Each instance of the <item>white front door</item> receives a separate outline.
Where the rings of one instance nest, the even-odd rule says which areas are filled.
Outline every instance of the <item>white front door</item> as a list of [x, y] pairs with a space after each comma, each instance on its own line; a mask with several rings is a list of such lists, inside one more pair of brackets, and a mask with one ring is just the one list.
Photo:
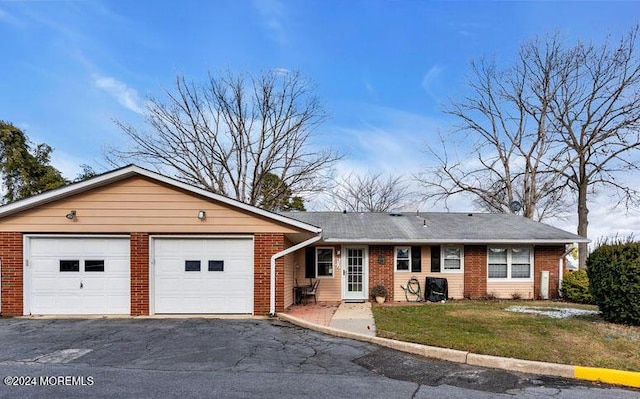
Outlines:
[[252, 238], [203, 238], [153, 237], [153, 273], [154, 291], [153, 312], [171, 314], [217, 314], [225, 313], [248, 314], [253, 313], [254, 262]]
[[58, 314], [62, 315], [105, 314], [130, 314], [130, 279], [129, 238], [99, 237], [29, 237], [27, 242], [28, 254], [26, 270], [27, 280], [25, 286], [25, 314]]
[[343, 279], [342, 283], [344, 300], [366, 300], [368, 297], [367, 293], [368, 289], [368, 264], [367, 247], [345, 247], [343, 250]]

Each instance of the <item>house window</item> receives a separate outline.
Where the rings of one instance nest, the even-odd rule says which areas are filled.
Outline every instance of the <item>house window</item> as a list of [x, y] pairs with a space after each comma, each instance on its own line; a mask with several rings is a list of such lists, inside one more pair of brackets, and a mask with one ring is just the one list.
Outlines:
[[508, 254], [506, 248], [499, 248], [491, 247], [488, 251], [488, 278], [507, 278], [508, 274]]
[[316, 248], [316, 277], [333, 277], [333, 258], [334, 248]]
[[488, 247], [488, 278], [493, 279], [531, 279], [532, 275], [532, 252], [531, 248], [523, 247]]
[[208, 271], [216, 271], [220, 272], [224, 271], [224, 261], [222, 260], [209, 260], [208, 263]]
[[199, 272], [201, 269], [201, 262], [198, 260], [186, 260], [185, 263], [185, 271], [188, 272]]
[[105, 261], [103, 260], [85, 260], [85, 272], [104, 272]]
[[406, 271], [407, 272], [411, 270], [411, 247], [395, 247], [395, 265], [396, 271], [402, 272]]
[[60, 272], [79, 272], [80, 267], [79, 269], [80, 261], [78, 260], [60, 260], [59, 263], [59, 268]]
[[463, 269], [463, 248], [460, 246], [441, 246], [441, 260], [442, 258], [441, 267], [441, 272], [445, 273], [450, 272], [461, 272]]

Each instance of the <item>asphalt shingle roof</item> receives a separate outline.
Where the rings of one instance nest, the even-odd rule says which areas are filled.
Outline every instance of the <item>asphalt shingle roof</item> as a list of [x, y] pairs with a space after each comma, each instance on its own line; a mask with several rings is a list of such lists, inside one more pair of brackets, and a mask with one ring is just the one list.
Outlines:
[[507, 243], [511, 242], [554, 243], [571, 243], [589, 241], [584, 238], [560, 229], [513, 214], [474, 213], [364, 213], [321, 212], [283, 212], [281, 215], [322, 228], [323, 241], [327, 242], [416, 243]]

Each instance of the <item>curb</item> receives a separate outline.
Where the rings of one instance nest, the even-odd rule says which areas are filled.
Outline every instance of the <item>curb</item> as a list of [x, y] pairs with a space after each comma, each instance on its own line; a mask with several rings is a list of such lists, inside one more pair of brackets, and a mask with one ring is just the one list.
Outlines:
[[374, 344], [396, 350], [431, 358], [476, 366], [514, 371], [525, 373], [552, 376], [605, 383], [636, 388], [640, 388], [640, 372], [636, 372], [568, 365], [525, 360], [478, 354], [457, 350], [430, 346], [378, 337], [374, 337], [315, 324], [288, 314], [278, 313], [278, 319], [289, 322], [295, 325], [327, 334]]

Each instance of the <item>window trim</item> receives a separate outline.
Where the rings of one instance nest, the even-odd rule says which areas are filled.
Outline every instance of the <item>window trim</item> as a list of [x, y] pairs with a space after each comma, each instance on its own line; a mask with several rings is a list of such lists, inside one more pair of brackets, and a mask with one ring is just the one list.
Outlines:
[[[411, 246], [395, 246], [394, 249], [394, 270], [395, 272], [404, 273], [410, 273], [412, 269], [412, 257]], [[408, 266], [407, 270], [399, 270], [398, 267], [398, 250], [401, 250], [399, 249], [404, 249], [408, 251], [408, 258], [405, 260], [408, 260]]]
[[[486, 277], [487, 281], [496, 282], [533, 282], [535, 269], [534, 261], [535, 259], [534, 246], [528, 245], [487, 245], [486, 249], [487, 253], [486, 259], [487, 271]], [[507, 250], [507, 278], [499, 278], [489, 277], [489, 256], [490, 248], [503, 248]], [[511, 277], [512, 273], [512, 249], [529, 249], [529, 266], [530, 276], [527, 278], [515, 278]]]
[[[464, 273], [464, 245], [440, 245], [440, 273], [453, 274], [459, 274]], [[460, 253], [460, 269], [445, 269], [445, 248], [455, 248], [459, 249]]]
[[[315, 278], [323, 279], [324, 278], [333, 278], [335, 275], [335, 248], [333, 247], [315, 247]], [[331, 274], [329, 275], [319, 275], [318, 270], [318, 264], [320, 263], [318, 259], [318, 250], [321, 250], [319, 249], [326, 250], [331, 250]]]

